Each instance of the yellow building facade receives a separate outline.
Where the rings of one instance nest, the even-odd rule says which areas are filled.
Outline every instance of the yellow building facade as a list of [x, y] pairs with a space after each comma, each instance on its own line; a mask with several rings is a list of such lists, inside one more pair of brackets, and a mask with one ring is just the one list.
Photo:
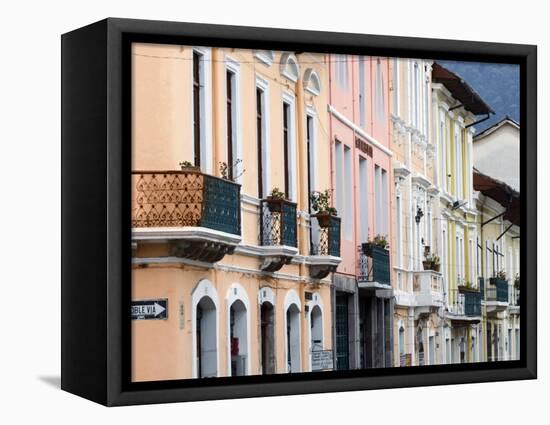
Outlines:
[[328, 71], [324, 55], [169, 45], [134, 44], [132, 50], [132, 237], [133, 244], [132, 301], [165, 300], [168, 312], [164, 320], [132, 320], [132, 379], [138, 381], [297, 372], [331, 368], [330, 274], [339, 263], [339, 219], [331, 216], [329, 224], [319, 222], [311, 213], [309, 192], [330, 188], [330, 177], [321, 166], [330, 162], [327, 107]]

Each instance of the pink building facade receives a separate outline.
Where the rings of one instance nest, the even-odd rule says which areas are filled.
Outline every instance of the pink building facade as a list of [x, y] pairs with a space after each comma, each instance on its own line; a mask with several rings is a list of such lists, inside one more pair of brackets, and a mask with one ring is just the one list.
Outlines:
[[349, 369], [391, 366], [393, 339], [392, 340], [393, 296], [391, 281], [389, 250], [384, 241], [391, 241], [391, 209], [392, 153], [390, 149], [390, 110], [389, 63], [388, 58], [344, 55], [330, 55], [329, 130], [332, 148], [330, 167], [333, 202], [341, 219], [341, 253], [342, 261], [333, 277], [332, 293], [333, 329], [336, 369]]

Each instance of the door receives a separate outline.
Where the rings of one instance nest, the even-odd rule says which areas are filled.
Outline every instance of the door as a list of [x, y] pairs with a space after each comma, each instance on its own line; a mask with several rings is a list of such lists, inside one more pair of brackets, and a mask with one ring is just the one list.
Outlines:
[[336, 366], [337, 370], [349, 370], [349, 335], [348, 312], [348, 295], [337, 295], [336, 300]]

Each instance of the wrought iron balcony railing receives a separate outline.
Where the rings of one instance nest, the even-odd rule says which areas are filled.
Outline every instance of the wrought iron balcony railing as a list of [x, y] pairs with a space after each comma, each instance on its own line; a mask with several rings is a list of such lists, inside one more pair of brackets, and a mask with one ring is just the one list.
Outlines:
[[482, 293], [477, 289], [463, 288], [459, 288], [459, 290], [464, 296], [464, 314], [469, 317], [474, 316], [481, 316], [481, 305]]
[[358, 247], [358, 252], [359, 256], [358, 261], [358, 280], [366, 282], [376, 282], [385, 285], [391, 285], [391, 279], [389, 251], [375, 244], [365, 243]]
[[[334, 216], [328, 216], [328, 225], [321, 226], [317, 224], [316, 229], [311, 231], [311, 255], [329, 256], [340, 257], [340, 245], [341, 223], [341, 218]], [[320, 221], [317, 217], [312, 216], [312, 220], [314, 219], [318, 222]]]
[[489, 279], [489, 285], [486, 286], [486, 301], [508, 303], [508, 281], [504, 279], [495, 277]]
[[230, 181], [205, 174], [197, 170], [183, 170], [181, 171], [132, 171], [132, 186], [133, 190], [132, 207], [132, 226], [136, 228], [159, 227], [203, 227], [240, 236], [241, 230], [240, 201], [240, 185]]
[[280, 200], [266, 199], [261, 201], [261, 221], [260, 236], [261, 244], [265, 246], [283, 245], [293, 247], [297, 247], [297, 219], [296, 212], [297, 208], [295, 203], [285, 200]]
[[450, 312], [456, 315], [465, 316], [465, 295], [459, 291], [455, 289], [449, 291], [448, 296], [448, 308]]
[[510, 304], [514, 306], [519, 306], [520, 304], [520, 289], [514, 285], [512, 285], [510, 291], [510, 295], [509, 300], [510, 298]]
[[309, 260], [310, 276], [317, 279], [325, 278], [329, 273], [334, 272], [341, 261], [340, 252], [341, 218], [334, 216], [333, 215], [312, 215], [310, 220], [311, 226], [310, 236], [311, 240], [310, 255]]

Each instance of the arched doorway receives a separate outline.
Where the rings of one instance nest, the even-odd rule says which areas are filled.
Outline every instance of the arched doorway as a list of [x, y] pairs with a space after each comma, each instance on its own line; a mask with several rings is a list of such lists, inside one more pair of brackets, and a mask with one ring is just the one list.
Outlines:
[[208, 295], [201, 298], [196, 307], [196, 320], [195, 324], [196, 342], [196, 354], [197, 376], [201, 378], [217, 376], [217, 332], [216, 307], [212, 299]]
[[291, 304], [286, 311], [286, 328], [287, 350], [287, 369], [289, 373], [293, 373], [300, 372], [301, 368], [300, 363], [301, 363], [300, 356], [300, 317], [299, 319], [300, 311], [296, 304]]
[[312, 309], [310, 314], [311, 328], [311, 351], [319, 351], [323, 350], [323, 326], [322, 313], [321, 309], [318, 305], [314, 305]]
[[229, 337], [231, 365], [231, 376], [243, 376], [247, 374], [248, 354], [247, 315], [247, 308], [241, 300], [235, 300], [230, 307], [229, 322], [230, 330]]
[[275, 346], [274, 341], [275, 337], [274, 326], [274, 307], [272, 303], [268, 301], [264, 301], [261, 305], [261, 350], [262, 374], [275, 374]]

